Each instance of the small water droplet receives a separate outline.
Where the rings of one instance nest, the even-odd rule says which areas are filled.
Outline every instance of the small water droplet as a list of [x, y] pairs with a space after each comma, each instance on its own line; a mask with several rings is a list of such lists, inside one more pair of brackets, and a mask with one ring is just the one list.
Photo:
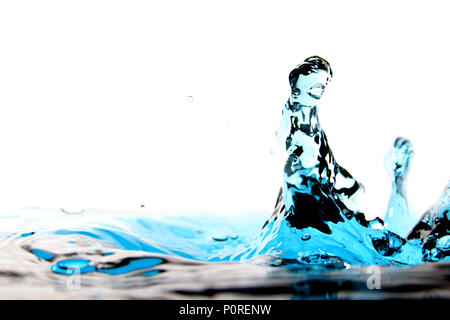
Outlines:
[[187, 99], [188, 104], [189, 103], [193, 103], [194, 101], [194, 97], [192, 96], [188, 96]]
[[216, 236], [218, 237], [213, 237], [212, 236], [213, 240], [223, 242], [221, 241], [225, 241], [228, 240], [228, 236]]
[[60, 208], [61, 211], [66, 214], [82, 214], [85, 210], [85, 208], [77, 207], [63, 207], [65, 208]]
[[303, 241], [306, 241], [310, 239], [312, 237], [308, 234], [303, 234], [301, 238]]

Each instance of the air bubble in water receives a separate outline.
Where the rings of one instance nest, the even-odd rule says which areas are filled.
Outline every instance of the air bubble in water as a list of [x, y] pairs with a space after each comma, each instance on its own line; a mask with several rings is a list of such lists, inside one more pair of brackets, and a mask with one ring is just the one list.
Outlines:
[[222, 242], [228, 240], [228, 236], [214, 236], [213, 238], [212, 236], [213, 240], [220, 242]]
[[301, 238], [303, 241], [306, 241], [310, 239], [312, 237], [308, 234], [303, 234]]

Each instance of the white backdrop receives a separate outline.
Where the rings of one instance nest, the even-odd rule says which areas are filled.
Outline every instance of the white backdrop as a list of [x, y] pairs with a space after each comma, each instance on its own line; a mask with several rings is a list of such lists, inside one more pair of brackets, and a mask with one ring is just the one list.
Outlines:
[[49, 207], [119, 209], [134, 209], [142, 205], [154, 210], [268, 211], [272, 209], [280, 183], [281, 166], [273, 152], [275, 131], [280, 119], [281, 109], [289, 94], [288, 73], [307, 56], [319, 55], [330, 61], [335, 75], [321, 102], [319, 116], [337, 160], [366, 186], [370, 216], [383, 215], [390, 192], [389, 178], [382, 163], [384, 155], [396, 136], [408, 137], [416, 149], [410, 172], [408, 190], [411, 204], [419, 214], [436, 200], [450, 177], [448, 162], [449, 56], [448, 32], [450, 25], [445, 1], [372, 1], [241, 1], [59, 1], [0, 1], [0, 203], [2, 207]]

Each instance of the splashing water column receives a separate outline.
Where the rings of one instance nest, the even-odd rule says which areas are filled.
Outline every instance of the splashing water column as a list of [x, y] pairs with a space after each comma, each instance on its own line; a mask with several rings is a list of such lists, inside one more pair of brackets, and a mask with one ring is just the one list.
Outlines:
[[392, 189], [388, 205], [388, 208], [384, 218], [385, 226], [387, 229], [403, 237], [406, 237], [416, 222], [416, 220], [409, 210], [407, 199], [405, 192], [405, 181], [409, 166], [413, 153], [413, 148], [411, 143], [405, 138], [400, 137], [395, 139], [394, 143], [385, 157], [385, 165], [391, 177]]

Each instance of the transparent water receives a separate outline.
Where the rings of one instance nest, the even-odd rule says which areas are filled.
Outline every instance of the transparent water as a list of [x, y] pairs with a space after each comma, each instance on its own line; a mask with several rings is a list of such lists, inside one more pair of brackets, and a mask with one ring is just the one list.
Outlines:
[[181, 216], [143, 213], [86, 211], [79, 214], [68, 214], [58, 210], [31, 209], [3, 215], [0, 221], [0, 294], [1, 299], [173, 299], [293, 299], [334, 299], [374, 299], [416, 297], [449, 297], [449, 285], [450, 263], [445, 262], [420, 264], [416, 266], [380, 267], [380, 289], [367, 287], [371, 276], [376, 275], [370, 266], [341, 264], [323, 260], [312, 263], [294, 263], [275, 261], [267, 254], [256, 255], [244, 261], [226, 262], [227, 258], [237, 251], [244, 250], [248, 243], [257, 240], [268, 213], [235, 215], [231, 216], [200, 213]]
[[33, 209], [2, 213], [0, 221], [0, 298], [206, 298], [268, 298], [272, 299], [309, 298], [318, 299], [351, 298], [358, 299], [375, 298], [448, 297], [450, 269], [449, 201], [450, 183], [439, 199], [419, 221], [415, 221], [409, 211], [404, 185], [408, 167], [412, 154], [412, 144], [405, 138], [396, 138], [386, 157], [386, 166], [392, 177], [392, 192], [384, 219], [366, 220], [361, 202], [364, 196], [364, 186], [336, 162], [318, 118], [317, 104], [332, 76], [330, 65], [321, 57], [311, 57], [292, 71], [289, 77], [292, 94], [283, 109], [282, 125], [279, 134], [287, 152], [282, 185], [273, 212], [221, 215], [212, 213], [166, 214], [141, 211], [129, 212], [104, 212], [87, 210], [77, 213], [55, 210]]

